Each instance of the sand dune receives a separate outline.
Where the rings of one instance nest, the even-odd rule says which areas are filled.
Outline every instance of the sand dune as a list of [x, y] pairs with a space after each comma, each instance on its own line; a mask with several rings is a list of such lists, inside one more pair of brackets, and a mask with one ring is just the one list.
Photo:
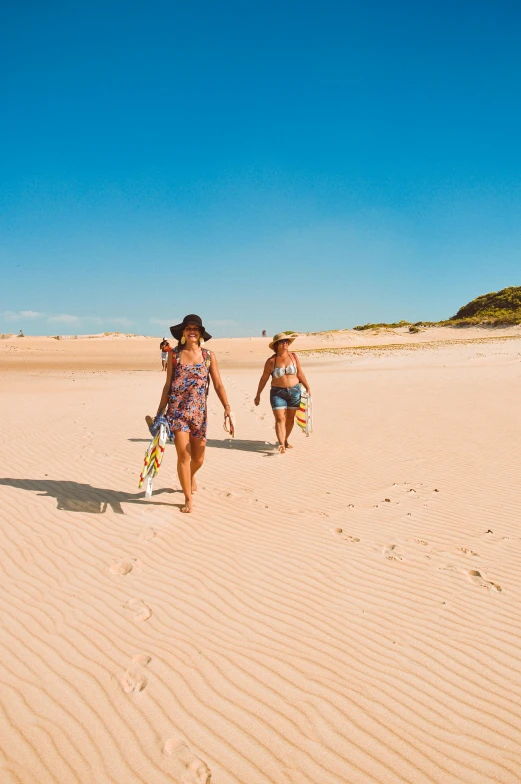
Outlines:
[[[98, 335], [57, 340], [52, 337], [33, 337], [0, 339], [0, 371], [23, 372], [47, 371], [98, 370], [112, 371], [119, 370], [153, 370], [160, 367], [159, 338], [138, 336]], [[373, 351], [377, 347], [382, 351], [392, 347], [415, 348], [427, 343], [440, 346], [471, 342], [504, 342], [521, 337], [521, 325], [503, 328], [474, 327], [470, 328], [432, 327], [423, 329], [418, 333], [410, 333], [407, 328], [370, 330], [366, 331], [344, 330], [305, 334], [300, 336], [293, 346], [296, 351], [328, 353]], [[271, 353], [268, 346], [269, 338], [249, 338], [229, 339], [212, 339], [211, 346], [223, 367], [257, 368], [260, 361], [266, 360]]]
[[[182, 516], [173, 447], [169, 447], [150, 501], [136, 487], [148, 436], [142, 417], [156, 408], [163, 377], [146, 341], [121, 344], [81, 341], [70, 355], [71, 341], [28, 341], [16, 358], [2, 343], [2, 476], [0, 480], [2, 613], [0, 781], [8, 784], [133, 783], [292, 784], [509, 783], [521, 781], [520, 566], [519, 505], [521, 339], [382, 352], [303, 355], [315, 402], [316, 426], [312, 438], [294, 433], [294, 451], [277, 455], [267, 393], [258, 409], [252, 405], [266, 341], [214, 342], [238, 425], [236, 441], [225, 438], [220, 407], [212, 393], [209, 442], [193, 516]], [[301, 349], [346, 346], [341, 333], [329, 340], [312, 336], [298, 342]], [[138, 360], [144, 370], [113, 369]], [[10, 372], [24, 361], [26, 372]]]

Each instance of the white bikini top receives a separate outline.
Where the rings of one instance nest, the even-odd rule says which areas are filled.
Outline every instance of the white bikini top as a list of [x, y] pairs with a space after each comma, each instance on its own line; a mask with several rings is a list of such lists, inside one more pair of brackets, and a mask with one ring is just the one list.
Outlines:
[[295, 359], [290, 365], [281, 367], [276, 367], [277, 355], [274, 355], [274, 359], [275, 363], [274, 368], [271, 375], [275, 378], [280, 378], [286, 375], [291, 375], [297, 374], [297, 368]]

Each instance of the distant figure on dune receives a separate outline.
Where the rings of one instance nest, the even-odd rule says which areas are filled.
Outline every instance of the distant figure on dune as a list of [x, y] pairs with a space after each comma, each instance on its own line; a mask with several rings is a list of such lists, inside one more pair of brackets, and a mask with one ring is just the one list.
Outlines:
[[266, 330], [262, 330], [262, 337], [266, 337], [267, 335]]
[[167, 340], [163, 339], [160, 344], [161, 357], [162, 365], [162, 370], [165, 371], [167, 370], [167, 366], [168, 354], [171, 350], [171, 348]]
[[19, 333], [17, 337], [25, 337], [25, 336], [22, 330], [20, 329]]
[[155, 420], [146, 416], [147, 426], [152, 427], [166, 409], [165, 417], [173, 434], [177, 453], [177, 471], [185, 499], [181, 512], [188, 513], [192, 511], [192, 493], [197, 490], [195, 475], [203, 464], [205, 455], [207, 424], [207, 400], [210, 378], [213, 382], [217, 395], [224, 408], [224, 428], [233, 435], [233, 422], [227, 396], [219, 372], [215, 354], [202, 346], [212, 337], [206, 331], [200, 317], [194, 314], [186, 315], [182, 323], [171, 327], [171, 333], [178, 342], [176, 348], [168, 350], [167, 369], [167, 379], [162, 393]]
[[257, 394], [254, 400], [255, 406], [259, 405], [262, 392], [271, 375], [270, 401], [275, 419], [275, 429], [279, 445], [278, 448], [280, 453], [284, 453], [288, 448], [292, 448], [288, 440], [294, 425], [295, 416], [300, 406], [301, 396], [300, 382], [310, 395], [310, 388], [301, 366], [297, 355], [288, 351], [290, 344], [295, 340], [296, 336], [289, 336], [284, 333], [277, 333], [268, 347], [275, 352], [265, 363], [264, 370], [259, 383]]

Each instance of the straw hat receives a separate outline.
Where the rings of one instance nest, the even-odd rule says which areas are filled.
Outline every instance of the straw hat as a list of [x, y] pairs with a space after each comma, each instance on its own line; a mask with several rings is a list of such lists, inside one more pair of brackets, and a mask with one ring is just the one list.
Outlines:
[[288, 340], [290, 344], [295, 340], [298, 335], [290, 335], [283, 333], [278, 333], [273, 336], [272, 342], [270, 342], [269, 347], [271, 350], [275, 350], [275, 344], [282, 340]]

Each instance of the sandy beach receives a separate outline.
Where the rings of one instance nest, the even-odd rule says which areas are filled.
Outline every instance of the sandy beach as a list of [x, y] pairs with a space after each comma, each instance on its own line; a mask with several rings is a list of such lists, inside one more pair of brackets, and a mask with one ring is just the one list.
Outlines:
[[157, 338], [11, 338], [0, 341], [1, 423], [0, 534], [1, 538], [0, 777], [2, 784], [245, 784], [517, 784], [521, 779], [521, 539], [518, 484], [521, 455], [521, 329], [452, 329], [439, 327], [414, 335], [405, 330], [345, 331], [303, 336], [295, 343], [313, 391], [316, 430], [309, 439], [294, 431], [292, 452], [277, 454], [267, 389], [258, 408], [252, 404], [269, 341], [260, 338], [211, 341], [237, 421], [237, 438], [231, 442], [222, 428], [222, 407], [210, 391], [209, 441], [193, 514], [182, 515], [174, 446], [169, 446], [150, 501], [137, 486], [149, 436], [143, 416], [156, 410], [163, 381]]

